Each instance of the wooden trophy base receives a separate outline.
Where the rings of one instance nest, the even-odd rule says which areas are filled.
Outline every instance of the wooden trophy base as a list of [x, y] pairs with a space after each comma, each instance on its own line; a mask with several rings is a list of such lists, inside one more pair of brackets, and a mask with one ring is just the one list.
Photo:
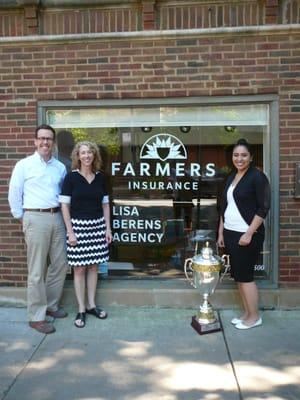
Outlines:
[[196, 316], [193, 316], [192, 319], [191, 326], [196, 330], [198, 334], [202, 335], [220, 331], [222, 330], [221, 325], [218, 319], [215, 322], [206, 324], [202, 324], [197, 321]]

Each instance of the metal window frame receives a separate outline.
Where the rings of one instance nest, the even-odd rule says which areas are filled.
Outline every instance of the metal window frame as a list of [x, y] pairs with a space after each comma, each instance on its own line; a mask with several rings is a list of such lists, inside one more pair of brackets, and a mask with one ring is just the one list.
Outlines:
[[46, 119], [46, 111], [59, 108], [60, 109], [79, 108], [124, 107], [133, 106], [142, 107], [161, 106], [183, 106], [194, 105], [199, 106], [220, 105], [224, 105], [267, 104], [269, 107], [269, 128], [265, 139], [264, 154], [265, 164], [268, 168], [266, 170], [270, 178], [271, 186], [271, 209], [269, 214], [270, 238], [270, 262], [273, 267], [269, 280], [258, 281], [259, 287], [274, 288], [278, 287], [279, 249], [279, 95], [246, 95], [244, 96], [193, 97], [175, 98], [127, 99], [83, 100], [53, 100], [39, 101], [37, 106], [38, 118], [38, 124], [45, 123]]

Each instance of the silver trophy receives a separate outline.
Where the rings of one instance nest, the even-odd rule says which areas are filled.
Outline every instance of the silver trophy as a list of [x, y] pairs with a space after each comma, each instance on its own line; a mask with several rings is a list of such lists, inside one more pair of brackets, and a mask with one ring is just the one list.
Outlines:
[[198, 289], [200, 293], [203, 297], [203, 301], [196, 316], [193, 316], [191, 325], [200, 335], [214, 332], [221, 330], [221, 325], [211, 305], [208, 300], [209, 296], [213, 294], [220, 279], [220, 274], [223, 267], [227, 271], [229, 264], [229, 259], [228, 255], [224, 255], [221, 257], [217, 255], [214, 255], [212, 250], [209, 246], [209, 242], [206, 242], [206, 244], [202, 249], [200, 254], [196, 254], [194, 257], [186, 259], [184, 266], [185, 274], [188, 280], [194, 288]]

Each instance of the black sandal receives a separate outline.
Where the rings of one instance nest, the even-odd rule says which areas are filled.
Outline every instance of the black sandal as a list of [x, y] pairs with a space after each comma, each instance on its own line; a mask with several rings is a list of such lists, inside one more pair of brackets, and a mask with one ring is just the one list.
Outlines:
[[[77, 313], [74, 323], [74, 324], [77, 328], [81, 328], [85, 327], [86, 313], [84, 312], [80, 312], [78, 313]], [[80, 326], [76, 321], [81, 321], [82, 323]]]
[[97, 307], [90, 309], [86, 309], [86, 313], [89, 314], [90, 314], [100, 319], [106, 319], [108, 315], [106, 311], [103, 310], [98, 307]]

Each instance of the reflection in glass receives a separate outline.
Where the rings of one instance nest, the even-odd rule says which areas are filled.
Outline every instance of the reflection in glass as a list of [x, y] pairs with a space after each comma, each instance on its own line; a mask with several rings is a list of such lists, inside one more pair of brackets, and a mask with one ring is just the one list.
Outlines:
[[68, 172], [71, 170], [71, 153], [74, 147], [75, 143], [73, 135], [71, 131], [67, 130], [60, 130], [57, 134], [57, 139], [58, 155], [58, 159], [65, 165]]
[[[174, 277], [183, 275], [183, 265], [186, 258], [194, 255], [194, 236], [203, 237], [203, 244], [208, 238], [214, 248], [218, 221], [218, 207], [225, 179], [232, 169], [231, 157], [233, 144], [241, 137], [247, 139], [254, 147], [255, 165], [264, 170], [263, 144], [267, 131], [267, 125], [254, 125], [255, 118], [265, 120], [265, 108], [253, 109], [253, 115], [245, 105], [241, 110], [215, 106], [196, 114], [192, 107], [187, 108], [163, 107], [154, 110], [138, 109], [119, 111], [123, 123], [116, 124], [116, 110], [108, 112], [102, 109], [101, 127], [95, 127], [100, 110], [81, 114], [78, 126], [74, 126], [75, 113], [60, 115], [51, 114], [51, 118], [63, 120], [64, 116], [74, 122], [69, 127], [65, 124], [67, 131], [71, 131], [73, 143], [82, 140], [90, 140], [98, 143], [103, 162], [103, 171], [108, 179], [111, 204], [112, 225], [114, 238], [110, 257], [115, 273], [141, 277], [146, 276]], [[269, 251], [270, 245], [268, 237], [265, 243], [265, 253], [256, 269], [257, 277], [267, 278], [270, 272], [269, 263]], [[69, 144], [59, 139], [66, 139], [67, 135], [60, 131], [58, 135], [58, 151], [61, 158], [70, 154]], [[197, 125], [194, 121], [205, 118], [207, 122], [214, 117], [218, 123], [204, 126]], [[181, 130], [182, 126], [193, 127], [188, 133]], [[151, 126], [152, 130], [147, 132], [142, 130], [142, 126]], [[232, 130], [225, 130], [223, 126], [235, 126]], [[156, 116], [162, 120], [162, 126], [157, 123]], [[110, 121], [107, 126], [103, 126], [105, 120]], [[85, 127], [83, 121], [89, 121]], [[244, 126], [241, 119], [245, 119]]]

